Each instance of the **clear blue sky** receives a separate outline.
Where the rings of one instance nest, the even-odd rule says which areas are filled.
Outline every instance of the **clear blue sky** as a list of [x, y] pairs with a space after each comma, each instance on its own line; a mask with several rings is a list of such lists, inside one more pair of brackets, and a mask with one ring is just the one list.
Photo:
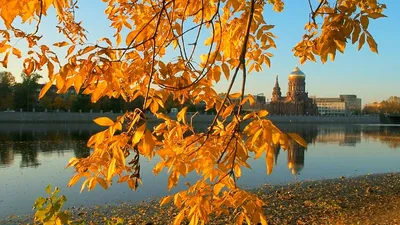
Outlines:
[[[309, 62], [299, 67], [306, 75], [306, 88], [310, 95], [315, 95], [319, 97], [336, 97], [342, 94], [355, 94], [362, 98], [364, 104], [375, 100], [380, 101], [394, 95], [400, 96], [400, 82], [399, 69], [400, 61], [398, 57], [400, 50], [400, 25], [400, 12], [400, 1], [393, 0], [389, 1], [385, 0], [380, 3], [386, 3], [388, 8], [385, 14], [389, 17], [370, 21], [370, 31], [378, 42], [379, 54], [372, 53], [366, 44], [364, 49], [357, 51], [357, 46], [348, 45], [345, 54], [337, 54], [335, 62], [329, 62], [325, 64]], [[272, 63], [271, 69], [265, 68], [263, 72], [252, 72], [248, 78], [247, 87], [247, 93], [255, 94], [263, 93], [270, 99], [276, 74], [278, 74], [283, 95], [287, 90], [287, 76], [299, 62], [293, 55], [291, 48], [299, 41], [304, 33], [303, 27], [308, 20], [309, 9], [307, 0], [301, 0], [295, 1], [287, 0], [283, 13], [274, 13], [269, 5], [265, 10], [265, 19], [267, 23], [276, 25], [272, 32], [279, 37], [276, 41], [277, 49], [271, 51], [275, 56], [271, 59]], [[89, 41], [94, 43], [97, 38], [105, 36], [111, 36], [115, 32], [108, 27], [109, 22], [104, 16], [103, 12], [105, 4], [100, 1], [79, 1], [80, 8], [77, 15], [83, 22], [84, 27], [89, 31]], [[40, 32], [44, 34], [43, 41], [62, 41], [62, 36], [56, 34], [54, 13], [50, 13], [48, 18], [44, 19]], [[10, 58], [9, 71], [16, 75], [22, 70], [20, 61]], [[221, 82], [216, 87], [218, 92], [224, 92], [227, 87], [227, 82]], [[237, 85], [234, 91], [239, 91], [239, 85]]]

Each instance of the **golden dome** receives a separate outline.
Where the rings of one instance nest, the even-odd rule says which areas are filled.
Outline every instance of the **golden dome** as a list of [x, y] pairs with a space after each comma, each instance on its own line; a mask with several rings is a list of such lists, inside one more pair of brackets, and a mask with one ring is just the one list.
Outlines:
[[305, 74], [296, 66], [296, 68], [289, 74], [289, 78], [294, 77], [301, 77], [305, 78]]

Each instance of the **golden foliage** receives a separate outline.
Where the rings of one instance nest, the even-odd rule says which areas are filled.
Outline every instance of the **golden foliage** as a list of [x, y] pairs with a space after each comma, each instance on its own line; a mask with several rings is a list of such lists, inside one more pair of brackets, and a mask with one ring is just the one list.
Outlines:
[[[333, 1], [321, 0], [316, 9], [311, 12], [309, 21], [305, 26], [306, 33], [303, 38], [293, 49], [295, 56], [300, 58], [301, 64], [309, 60], [316, 61], [316, 56], [320, 57], [322, 63], [326, 63], [328, 55], [333, 62], [337, 50], [343, 54], [347, 43], [351, 42], [353, 44], [358, 41], [358, 51], [362, 48], [366, 38], [371, 51], [378, 53], [378, 49], [377, 44], [368, 30], [370, 19], [377, 19], [382, 17], [386, 17], [383, 12], [387, 5], [378, 3], [377, 0], [343, 0]], [[310, 8], [314, 7], [310, 3]], [[333, 5], [331, 2], [337, 2]]]
[[[188, 184], [188, 189], [163, 199], [161, 205], [172, 201], [181, 210], [174, 220], [174, 224], [180, 224], [185, 217], [193, 224], [207, 223], [210, 214], [230, 216], [238, 225], [245, 221], [249, 224], [266, 224], [266, 218], [262, 212], [263, 202], [256, 196], [238, 187], [236, 183], [245, 168], [251, 168], [247, 161], [250, 157], [259, 158], [266, 154], [267, 174], [272, 171], [271, 147], [279, 144], [285, 149], [290, 141], [296, 141], [301, 145], [306, 146], [305, 142], [299, 135], [283, 133], [266, 118], [268, 114], [266, 110], [242, 115], [241, 111], [243, 104], [254, 104], [255, 100], [251, 95], [245, 96], [245, 81], [250, 71], [261, 71], [264, 65], [270, 67], [272, 54], [268, 50], [276, 47], [275, 36], [271, 31], [275, 26], [265, 22], [263, 12], [270, 4], [274, 11], [281, 12], [285, 6], [283, 0], [225, 0], [198, 1], [176, 0], [137, 1], [119, 0], [102, 0], [106, 5], [105, 14], [115, 31], [113, 38], [107, 37], [100, 38], [96, 44], [86, 43], [86, 32], [81, 23], [76, 21], [74, 12], [80, 4], [75, 0], [0, 0], [0, 15], [6, 28], [1, 31], [0, 50], [2, 66], [6, 67], [10, 53], [22, 59], [25, 74], [47, 68], [49, 81], [41, 90], [40, 99], [54, 82], [60, 94], [71, 88], [90, 96], [93, 103], [104, 97], [117, 98], [121, 96], [127, 101], [132, 101], [139, 97], [144, 97], [143, 109], [133, 109], [114, 120], [105, 117], [97, 118], [94, 122], [106, 128], [91, 137], [86, 144], [94, 150], [89, 157], [81, 159], [72, 158], [67, 166], [75, 168], [76, 173], [67, 185], [72, 186], [83, 178], [82, 189], [92, 190], [98, 182], [102, 188], [108, 188], [116, 177], [118, 183], [127, 183], [131, 189], [136, 189], [141, 182], [140, 171], [140, 157], [151, 159], [156, 156], [160, 160], [152, 171], [156, 174], [168, 169], [168, 190], [177, 185], [181, 177], [191, 173], [197, 173], [202, 177], [194, 184]], [[370, 20], [384, 17], [383, 10], [387, 7], [374, 0], [322, 0], [315, 9], [310, 0], [310, 18], [305, 27], [306, 33], [293, 50], [302, 63], [319, 57], [324, 64], [329, 56], [333, 61], [337, 51], [344, 53], [348, 43], [358, 43], [358, 50], [367, 42], [372, 52], [378, 52], [377, 44], [368, 30]], [[159, 112], [170, 95], [181, 104], [189, 100], [196, 104], [204, 101], [206, 109], [217, 108], [217, 114], [205, 132], [196, 132], [183, 107], [175, 120]], [[46, 16], [50, 6], [55, 8], [58, 24], [58, 31], [65, 36], [65, 40], [50, 44], [41, 44], [42, 34], [38, 34], [42, 16]], [[148, 127], [144, 110], [149, 110], [163, 122], [152, 129]], [[224, 79], [230, 81], [226, 94], [220, 98], [212, 86]], [[18, 17], [24, 23], [28, 22], [35, 29], [31, 34], [16, 27], [15, 22]], [[26, 55], [12, 45], [15, 39], [25, 39], [28, 49]], [[231, 88], [242, 74], [242, 89], [240, 93], [231, 93]], [[61, 63], [55, 51], [65, 51], [66, 60]], [[206, 39], [201, 39], [205, 34], [210, 34]], [[167, 57], [167, 53], [178, 57]]]

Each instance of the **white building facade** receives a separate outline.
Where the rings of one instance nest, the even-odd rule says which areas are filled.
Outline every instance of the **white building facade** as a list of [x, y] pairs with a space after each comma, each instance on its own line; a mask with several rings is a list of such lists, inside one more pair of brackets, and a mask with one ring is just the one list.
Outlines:
[[314, 100], [318, 108], [318, 111], [319, 115], [334, 115], [343, 116], [348, 115], [348, 108], [347, 104], [343, 99], [339, 98], [314, 98]]

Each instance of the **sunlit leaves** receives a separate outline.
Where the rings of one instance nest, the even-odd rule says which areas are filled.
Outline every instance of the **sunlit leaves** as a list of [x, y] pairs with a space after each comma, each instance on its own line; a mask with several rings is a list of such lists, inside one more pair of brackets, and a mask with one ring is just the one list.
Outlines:
[[139, 142], [141, 139], [143, 135], [146, 130], [146, 124], [144, 124], [140, 126], [136, 131], [132, 139], [132, 144], [134, 145], [138, 143], [139, 143]]
[[[336, 51], [344, 53], [346, 47], [346, 43], [350, 42], [354, 44], [358, 41], [358, 51], [362, 48], [365, 42], [367, 42], [372, 52], [378, 53], [377, 44], [369, 31], [370, 19], [376, 19], [386, 17], [382, 12], [387, 7], [383, 4], [380, 4], [375, 1], [366, 3], [363, 1], [340, 1], [336, 4], [330, 6], [329, 1], [322, 2], [316, 10], [312, 12], [312, 17], [305, 27], [307, 33], [303, 36], [303, 40], [298, 43], [293, 49], [294, 55], [300, 59], [300, 63], [304, 64], [307, 60], [316, 61], [316, 57], [319, 56], [322, 63], [326, 62], [329, 56], [332, 61], [335, 59]], [[317, 26], [319, 21], [323, 22], [321, 26]]]
[[307, 148], [307, 144], [305, 140], [297, 134], [295, 133], [288, 133], [289, 136], [294, 139], [297, 143], [306, 148]]
[[110, 181], [114, 174], [116, 167], [115, 169], [116, 159], [114, 158], [112, 158], [110, 163], [108, 167], [107, 180]]
[[378, 53], [378, 46], [374, 39], [370, 36], [367, 36], [367, 42], [371, 50], [372, 51], [376, 53]]
[[114, 124], [114, 123], [115, 122], [110, 119], [106, 117], [101, 117], [94, 119], [94, 122], [101, 126], [110, 126]]
[[49, 184], [46, 189], [46, 193], [49, 195], [46, 198], [42, 197], [37, 198], [35, 202], [33, 207], [36, 211], [34, 217], [34, 222], [42, 224], [69, 224], [69, 215], [64, 211], [62, 211], [62, 207], [67, 199], [64, 195], [58, 196], [59, 188], [57, 187], [54, 188], [54, 191], [52, 191], [52, 188]]
[[228, 80], [230, 76], [230, 70], [228, 66], [224, 63], [223, 63], [221, 67], [222, 67], [222, 70], [226, 79]]
[[16, 56], [18, 57], [16, 58], [21, 58], [21, 51], [20, 50], [16, 48], [12, 48], [12, 53]]
[[361, 49], [365, 42], [366, 37], [365, 33], [362, 33], [360, 36], [359, 40], [358, 49], [359, 51]]
[[109, 188], [108, 187], [108, 184], [107, 183], [103, 178], [99, 177], [96, 178], [98, 183], [105, 189]]
[[54, 46], [59, 47], [63, 47], [69, 45], [69, 43], [65, 41], [61, 41], [63, 42], [58, 42], [53, 44]]
[[141, 145], [140, 146], [139, 150], [141, 154], [146, 156], [150, 159], [152, 158], [153, 154], [153, 152], [152, 152], [155, 146], [155, 145], [152, 134], [151, 133], [149, 130], [146, 130], [144, 134], [144, 138]]

